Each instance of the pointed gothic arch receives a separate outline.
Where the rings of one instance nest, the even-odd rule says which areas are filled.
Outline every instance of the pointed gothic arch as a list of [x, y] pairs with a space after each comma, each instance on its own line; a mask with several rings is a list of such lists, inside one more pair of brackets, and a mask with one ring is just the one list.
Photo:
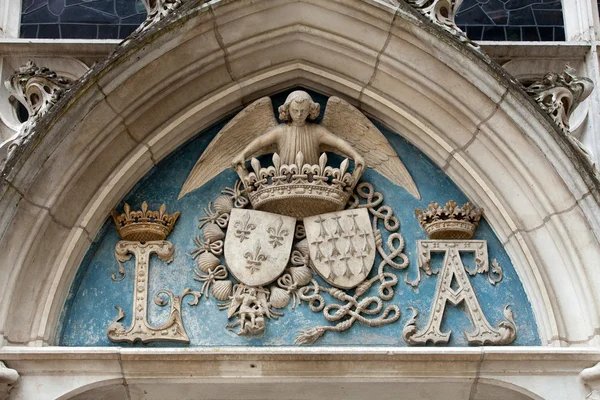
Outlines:
[[553, 346], [598, 344], [600, 278], [592, 271], [600, 256], [600, 218], [598, 181], [593, 170], [544, 113], [501, 68], [422, 17], [408, 6], [375, 1], [268, 0], [260, 2], [223, 0], [210, 2], [192, 1], [176, 13], [116, 50], [106, 61], [95, 66], [38, 125], [30, 139], [9, 162], [0, 190], [0, 233], [1, 275], [7, 277], [0, 285], [0, 334], [9, 345], [53, 345], [60, 314], [77, 267], [111, 209], [156, 163], [207, 126], [258, 98], [298, 84], [329, 95], [341, 96], [409, 140], [439, 165], [470, 199], [486, 210], [486, 217], [510, 256], [533, 306], [543, 344]]

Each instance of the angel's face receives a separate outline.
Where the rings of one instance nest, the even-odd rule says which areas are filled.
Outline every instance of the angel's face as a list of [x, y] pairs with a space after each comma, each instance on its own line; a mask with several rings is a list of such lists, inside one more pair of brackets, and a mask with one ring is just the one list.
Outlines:
[[309, 114], [310, 109], [310, 105], [308, 101], [301, 102], [291, 101], [289, 108], [289, 115], [291, 116], [292, 120], [295, 124], [303, 124], [306, 120]]

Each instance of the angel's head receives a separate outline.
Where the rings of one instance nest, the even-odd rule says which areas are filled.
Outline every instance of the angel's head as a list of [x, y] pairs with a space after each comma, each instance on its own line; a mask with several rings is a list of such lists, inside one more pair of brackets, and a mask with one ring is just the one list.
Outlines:
[[320, 110], [320, 105], [312, 100], [311, 96], [306, 91], [294, 91], [288, 95], [284, 104], [278, 108], [279, 118], [283, 121], [290, 121], [296, 124], [305, 124], [306, 119], [313, 120], [318, 117]]

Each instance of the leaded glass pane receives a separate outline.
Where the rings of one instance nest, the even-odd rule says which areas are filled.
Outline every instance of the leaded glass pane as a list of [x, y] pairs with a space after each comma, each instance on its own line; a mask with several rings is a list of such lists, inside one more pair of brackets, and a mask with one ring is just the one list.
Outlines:
[[97, 39], [110, 39], [125, 38], [145, 20], [145, 10], [143, 4], [138, 0], [23, 0], [22, 6], [21, 29], [21, 37], [28, 38], [74, 38]]
[[560, 41], [565, 40], [561, 0], [464, 0], [457, 13], [456, 23], [467, 35], [471, 40], [510, 41]]

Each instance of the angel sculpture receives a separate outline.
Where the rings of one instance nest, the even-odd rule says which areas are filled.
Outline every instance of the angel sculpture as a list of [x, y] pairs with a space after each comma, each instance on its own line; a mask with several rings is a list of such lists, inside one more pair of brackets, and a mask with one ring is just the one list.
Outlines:
[[349, 157], [355, 161], [355, 170], [359, 177], [366, 166], [376, 170], [393, 183], [403, 187], [413, 196], [420, 199], [418, 190], [409, 173], [383, 134], [357, 109], [345, 101], [337, 97], [330, 97], [321, 124], [310, 122], [319, 116], [320, 105], [312, 100], [311, 96], [303, 91], [294, 91], [287, 98], [284, 104], [279, 107], [279, 119], [284, 122], [279, 124], [273, 114], [273, 107], [269, 96], [259, 99], [243, 110], [224, 127], [210, 144], [196, 164], [182, 187], [179, 198], [202, 186], [231, 165], [239, 172], [248, 158], [275, 152], [279, 155], [282, 164], [294, 164], [300, 152], [306, 164], [318, 164], [320, 151], [329, 151]]

